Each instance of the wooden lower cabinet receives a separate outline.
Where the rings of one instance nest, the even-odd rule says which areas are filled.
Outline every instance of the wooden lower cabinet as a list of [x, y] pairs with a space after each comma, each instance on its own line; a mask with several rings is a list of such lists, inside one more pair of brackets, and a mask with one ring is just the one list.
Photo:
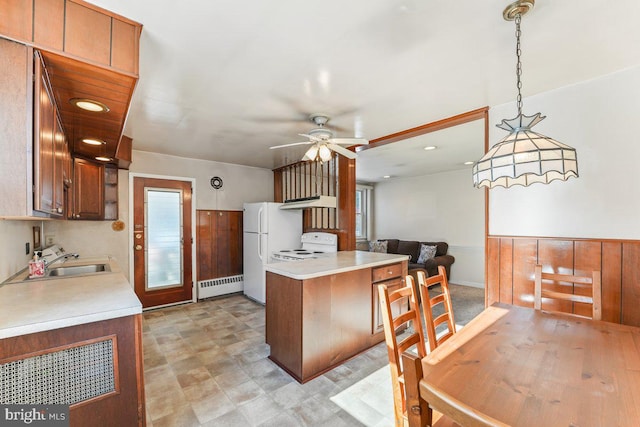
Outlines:
[[[16, 382], [11, 394], [20, 399], [20, 394], [25, 393], [55, 403], [73, 402], [70, 406], [70, 426], [94, 426], [113, 427], [145, 425], [145, 402], [144, 395], [141, 315], [134, 315], [3, 339], [0, 340], [0, 364], [5, 372], [15, 369], [17, 373], [13, 377]], [[24, 388], [19, 384], [27, 382], [37, 389]], [[44, 402], [29, 402], [35, 404]]]
[[[375, 309], [372, 303], [377, 286], [372, 285], [372, 268], [362, 268], [355, 270], [303, 280], [297, 280], [270, 272], [266, 272], [266, 341], [270, 346], [270, 358], [302, 384], [328, 371], [384, 340], [383, 330], [372, 332]], [[401, 277], [407, 273], [407, 262], [395, 264]]]

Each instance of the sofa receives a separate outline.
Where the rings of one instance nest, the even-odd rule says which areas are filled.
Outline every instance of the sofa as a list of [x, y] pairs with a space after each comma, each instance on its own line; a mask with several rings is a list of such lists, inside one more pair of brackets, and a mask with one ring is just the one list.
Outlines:
[[[387, 253], [409, 255], [410, 259], [408, 265], [408, 270], [420, 268], [427, 270], [428, 276], [438, 275], [438, 266], [442, 265], [446, 268], [447, 277], [451, 278], [451, 266], [455, 261], [454, 256], [447, 254], [448, 246], [447, 242], [428, 242], [410, 241], [395, 239], [380, 239], [377, 241], [387, 241]], [[419, 257], [422, 244], [432, 246], [436, 246], [436, 252], [434, 257], [426, 260], [424, 263], [417, 263]]]

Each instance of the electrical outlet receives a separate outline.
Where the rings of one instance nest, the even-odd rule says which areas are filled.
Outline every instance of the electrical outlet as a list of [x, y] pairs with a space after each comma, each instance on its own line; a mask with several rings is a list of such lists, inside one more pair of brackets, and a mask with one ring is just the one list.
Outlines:
[[55, 236], [56, 235], [46, 235], [45, 238], [45, 246], [48, 247], [54, 244]]
[[25, 244], [25, 254], [28, 255], [30, 254], [30, 244], [31, 243], [27, 242]]

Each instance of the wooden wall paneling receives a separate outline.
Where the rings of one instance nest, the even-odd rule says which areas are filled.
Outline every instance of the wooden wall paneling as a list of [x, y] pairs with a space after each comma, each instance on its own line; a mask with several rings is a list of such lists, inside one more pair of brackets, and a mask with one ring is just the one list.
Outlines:
[[[540, 239], [538, 242], [538, 263], [542, 265], [542, 271], [546, 272], [562, 274], [573, 274], [574, 270], [574, 243], [572, 240]], [[541, 308], [556, 311], [573, 313], [573, 306], [571, 302], [554, 300], [543, 300]], [[543, 282], [544, 287], [552, 290], [555, 289], [559, 291], [566, 292], [566, 286], [574, 287], [570, 283], [547, 283]]]
[[355, 250], [356, 241], [355, 236], [355, 201], [356, 161], [339, 155], [338, 168], [338, 186], [339, 190], [338, 199], [338, 227], [343, 233], [338, 242], [338, 250]]
[[283, 173], [281, 169], [273, 171], [274, 179], [274, 201], [280, 203], [284, 202], [283, 185]]
[[60, 51], [64, 50], [64, 26], [65, 0], [34, 0], [33, 12], [34, 14], [33, 20], [34, 24], [33, 33], [33, 41], [36, 45], [45, 46]]
[[[578, 240], [574, 242], [574, 274], [579, 275], [590, 275], [593, 270], [601, 271], [600, 272], [602, 278], [602, 243], [598, 241], [586, 241]], [[574, 313], [588, 317], [592, 317], [592, 308], [591, 304], [574, 303]], [[592, 296], [591, 287], [579, 284], [574, 284], [574, 294]]]
[[211, 278], [212, 253], [211, 228], [211, 211], [197, 210], [196, 219], [197, 257], [197, 281], [206, 280]]
[[622, 242], [622, 294], [621, 323], [628, 325], [640, 326], [640, 242]]
[[237, 275], [243, 272], [243, 211], [234, 211], [230, 213], [230, 225], [229, 229], [230, 243], [230, 248], [229, 252], [230, 260], [230, 275]]
[[486, 308], [487, 307], [500, 300], [500, 272], [501, 268], [500, 255], [500, 238], [487, 238], [487, 245], [486, 252], [487, 256], [486, 265], [485, 303]]
[[22, 41], [31, 41], [33, 32], [33, 4], [31, 0], [0, 0], [0, 11], [2, 11], [0, 15], [0, 34]]
[[68, 1], [66, 5], [65, 31], [64, 36], [65, 44], [64, 48], [65, 52], [106, 65], [110, 65], [111, 37], [111, 17], [80, 4], [74, 2]]
[[602, 295], [602, 320], [617, 323], [621, 323], [621, 303], [622, 281], [622, 242], [602, 242], [601, 277]]
[[514, 261], [513, 256], [513, 239], [509, 238], [500, 238], [500, 253], [499, 257], [500, 261], [499, 292], [499, 301], [508, 304], [513, 304], [513, 265]]
[[230, 247], [229, 243], [230, 239], [229, 230], [229, 212], [225, 211], [216, 211], [215, 213], [216, 233], [214, 237], [216, 243], [215, 248], [215, 258], [216, 262], [214, 264], [215, 268], [215, 277], [226, 277], [230, 275]]
[[537, 239], [513, 239], [513, 304], [518, 306], [533, 307], [534, 285], [534, 268], [537, 258], [537, 247], [538, 243]]
[[139, 33], [140, 28], [124, 21], [113, 18], [112, 23], [111, 60], [110, 63], [111, 67], [136, 74], [138, 74], [138, 69]]

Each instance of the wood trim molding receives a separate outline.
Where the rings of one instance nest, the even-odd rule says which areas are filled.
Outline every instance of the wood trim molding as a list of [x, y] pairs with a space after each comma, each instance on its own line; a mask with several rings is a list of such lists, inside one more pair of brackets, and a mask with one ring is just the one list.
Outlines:
[[[363, 151], [402, 140], [422, 135], [480, 119], [488, 120], [488, 113], [489, 107], [483, 107], [478, 109], [467, 112], [454, 116], [401, 131], [371, 140], [368, 145], [361, 146], [357, 151]], [[487, 129], [484, 134], [488, 135], [488, 129], [485, 125]]]

